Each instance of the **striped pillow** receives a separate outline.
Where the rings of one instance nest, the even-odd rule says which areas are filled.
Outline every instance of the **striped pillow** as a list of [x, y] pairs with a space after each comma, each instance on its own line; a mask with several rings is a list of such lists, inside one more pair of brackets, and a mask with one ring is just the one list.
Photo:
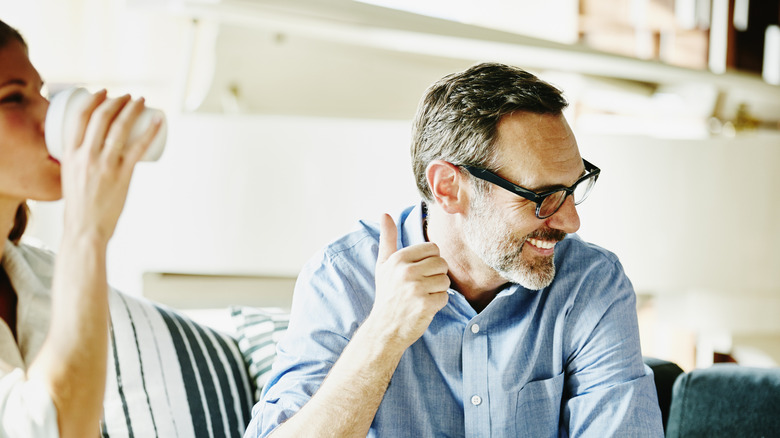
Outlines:
[[255, 401], [251, 396], [252, 388], [240, 353], [233, 338], [197, 324], [188, 318], [172, 310], [145, 300], [112, 291], [109, 298], [111, 318], [110, 343], [106, 394], [101, 432], [104, 437], [241, 437], [251, 417], [250, 410]]
[[290, 315], [286, 310], [274, 308], [231, 307], [231, 315], [236, 328], [239, 348], [247, 365], [250, 377], [256, 386], [255, 398], [258, 399], [269, 376], [272, 364], [276, 356], [276, 345], [288, 328]]

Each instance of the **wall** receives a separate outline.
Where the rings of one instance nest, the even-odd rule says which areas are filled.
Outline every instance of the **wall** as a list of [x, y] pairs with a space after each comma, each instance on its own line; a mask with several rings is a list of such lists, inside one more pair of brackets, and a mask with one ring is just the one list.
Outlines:
[[777, 135], [746, 134], [735, 138], [715, 138], [704, 140], [678, 140], [625, 136], [579, 136], [582, 154], [604, 169], [596, 193], [580, 208], [584, 218], [582, 235], [618, 252], [640, 291], [664, 292], [685, 289], [704, 289], [728, 292], [736, 291], [761, 293], [780, 290], [780, 256], [775, 249], [780, 243], [780, 152]]
[[706, 140], [664, 140], [645, 137], [580, 135], [581, 154], [604, 169], [593, 196], [579, 207], [582, 218], [581, 235], [618, 253], [638, 293], [647, 298], [646, 309], [640, 312], [644, 353], [674, 360], [686, 369], [712, 364], [713, 352], [732, 353], [741, 363], [752, 365], [780, 364], [780, 256], [776, 250], [780, 243], [780, 136], [754, 133], [730, 138], [719, 137]]
[[[359, 218], [374, 220], [384, 211], [394, 213], [417, 200], [408, 158], [409, 122], [266, 116], [187, 115], [171, 117], [169, 146], [160, 162], [142, 164], [137, 171], [126, 210], [111, 248], [122, 248], [112, 253], [113, 279], [134, 290], [139, 285], [131, 280], [141, 271], [292, 275], [317, 248], [353, 227]], [[703, 140], [663, 140], [644, 137], [579, 135], [581, 154], [602, 168], [602, 174], [592, 197], [579, 207], [582, 218], [581, 235], [618, 253], [639, 292], [660, 294], [694, 290], [760, 295], [780, 291], [780, 255], [773, 249], [780, 245], [780, 153], [776, 136], [759, 135]], [[143, 255], [140, 248], [155, 248]]]
[[[279, 116], [171, 115], [170, 141], [161, 161], [139, 165], [125, 210], [109, 250], [110, 283], [132, 293], [141, 293], [144, 272], [188, 273], [193, 274], [294, 276], [312, 254], [331, 240], [356, 227], [358, 219], [376, 220], [382, 212], [396, 213], [418, 199], [409, 168], [409, 122]], [[646, 353], [669, 351], [678, 339], [710, 345], [725, 334], [751, 346], [755, 336], [775, 340], [780, 332], [780, 256], [775, 249], [780, 245], [780, 150], [777, 136], [756, 134], [704, 140], [673, 140], [634, 136], [608, 136], [584, 133], [577, 135], [582, 155], [603, 169], [592, 196], [578, 208], [583, 223], [579, 235], [618, 254], [638, 293], [654, 297], [657, 310], [647, 330], [657, 333]], [[32, 232], [56, 229], [60, 217], [39, 210], [57, 208], [38, 204]]]
[[[408, 154], [409, 128], [407, 122], [258, 116], [185, 115], [169, 117], [169, 143], [160, 162], [139, 164], [131, 187], [127, 205], [109, 249], [111, 283], [135, 293], [140, 292], [141, 274], [145, 271], [220, 274], [295, 275], [305, 260], [326, 243], [357, 225], [357, 219], [377, 220], [382, 212], [396, 213], [418, 199], [411, 176]], [[58, 223], [42, 223], [43, 219], [54, 215], [37, 214], [32, 230], [57, 228]], [[37, 204], [37, 208], [54, 208]]]

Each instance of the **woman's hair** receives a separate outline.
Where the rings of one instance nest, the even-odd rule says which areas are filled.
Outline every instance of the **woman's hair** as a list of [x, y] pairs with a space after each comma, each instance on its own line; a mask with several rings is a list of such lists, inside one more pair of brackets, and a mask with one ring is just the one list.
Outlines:
[[[13, 243], [17, 244], [21, 238], [28, 222], [29, 214], [29, 209], [26, 203], [22, 202], [19, 206], [16, 213], [14, 223], [11, 231], [8, 237]], [[0, 20], [0, 49], [4, 48], [10, 41], [16, 41], [22, 44], [26, 47], [26, 43], [20, 33], [16, 30]]]
[[13, 227], [7, 239], [16, 244], [18, 244], [25, 230], [28, 221], [29, 215], [29, 209], [25, 201], [19, 205], [16, 213]]
[[15, 29], [11, 27], [1, 20], [0, 21], [0, 48], [2, 48], [6, 45], [11, 41], [17, 41], [21, 43], [26, 46], [26, 43], [20, 33]]
[[[461, 72], [448, 75], [432, 85], [427, 91], [419, 106], [413, 125], [411, 155], [418, 190], [426, 200], [432, 201], [433, 197], [425, 175], [426, 167], [431, 161], [439, 159], [460, 165], [469, 165], [486, 168], [495, 168], [497, 159], [495, 155], [496, 129], [499, 120], [505, 115], [518, 111], [523, 111], [540, 114], [559, 114], [568, 105], [560, 90], [522, 69], [497, 63], [482, 63]], [[478, 191], [482, 192], [485, 186], [479, 183], [474, 184]]]

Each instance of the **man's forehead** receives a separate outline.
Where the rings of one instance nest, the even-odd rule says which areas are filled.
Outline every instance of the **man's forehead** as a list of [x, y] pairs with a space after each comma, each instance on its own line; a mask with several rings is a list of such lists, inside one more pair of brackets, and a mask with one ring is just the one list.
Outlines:
[[541, 114], [516, 112], [502, 118], [497, 127], [497, 150], [498, 166], [503, 176], [526, 188], [533, 189], [571, 184], [581, 175], [584, 168], [574, 135], [562, 114]]
[[565, 118], [562, 113], [535, 113], [523, 111], [515, 111], [501, 117], [497, 125], [497, 133], [499, 137], [523, 137], [529, 139], [541, 139], [552, 140], [557, 139], [564, 140], [574, 136]]

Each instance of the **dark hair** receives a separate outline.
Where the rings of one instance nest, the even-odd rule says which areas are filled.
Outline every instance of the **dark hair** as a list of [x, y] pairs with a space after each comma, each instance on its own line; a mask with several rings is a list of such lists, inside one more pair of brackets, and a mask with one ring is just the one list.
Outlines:
[[28, 220], [30, 212], [26, 202], [22, 202], [17, 209], [15, 217], [14, 224], [8, 237], [8, 239], [15, 244], [18, 244], [25, 230]]
[[427, 182], [425, 171], [431, 161], [439, 159], [458, 164], [490, 168], [496, 166], [495, 145], [497, 123], [503, 116], [518, 111], [524, 111], [541, 114], [559, 114], [568, 104], [560, 90], [522, 69], [498, 63], [482, 63], [463, 71], [446, 76], [429, 87], [420, 103], [413, 124], [411, 155], [414, 174], [419, 192], [426, 200], [433, 201], [432, 194]]
[[11, 41], [17, 41], [26, 46], [26, 43], [20, 33], [15, 29], [11, 27], [1, 20], [0, 21], [0, 48], [4, 47]]
[[[8, 239], [17, 244], [21, 238], [28, 222], [29, 214], [29, 209], [26, 203], [22, 202], [19, 206], [16, 213], [14, 223], [10, 233]], [[0, 20], [0, 48], [5, 47], [10, 41], [17, 41], [26, 47], [26, 43], [20, 33], [16, 30]]]

